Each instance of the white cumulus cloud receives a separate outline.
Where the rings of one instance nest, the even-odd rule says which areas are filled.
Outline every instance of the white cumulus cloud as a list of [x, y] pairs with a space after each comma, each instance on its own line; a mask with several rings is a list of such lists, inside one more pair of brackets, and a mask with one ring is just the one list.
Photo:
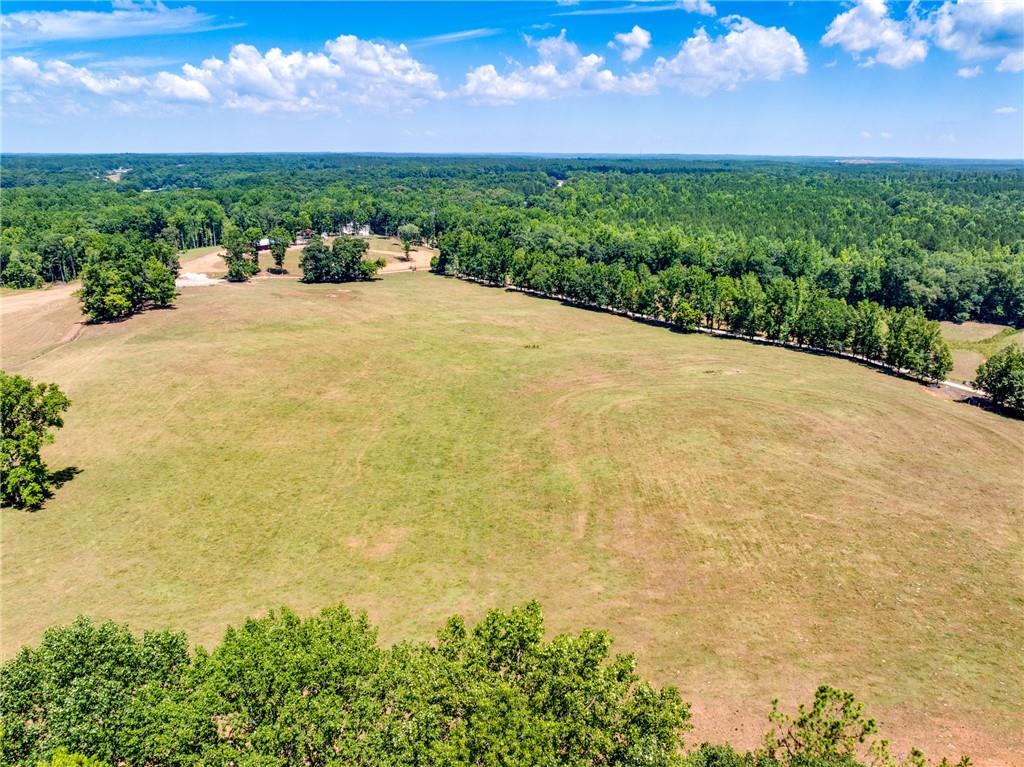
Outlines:
[[732, 90], [744, 82], [754, 80], [777, 80], [789, 73], [801, 74], [807, 71], [806, 55], [795, 37], [782, 27], [764, 27], [738, 15], [720, 20], [727, 32], [714, 37], [702, 27], [681, 44], [679, 51], [671, 58], [659, 57], [651, 67], [619, 76], [606, 67], [603, 57], [596, 54], [582, 54], [577, 46], [566, 38], [564, 29], [557, 37], [527, 41], [538, 53], [539, 63], [531, 66], [516, 65], [511, 71], [502, 73], [491, 63], [469, 70], [461, 92], [477, 103], [507, 104], [526, 99], [547, 99], [564, 94], [587, 91], [650, 94], [662, 87], [672, 87], [703, 96], [718, 90]]
[[38, 89], [84, 90], [94, 95], [135, 94], [159, 101], [214, 103], [227, 107], [262, 112], [271, 110], [294, 111], [306, 110], [337, 111], [349, 103], [395, 105], [401, 108], [445, 96], [437, 76], [411, 55], [405, 46], [371, 42], [352, 35], [342, 35], [326, 42], [321, 51], [297, 51], [286, 53], [277, 47], [264, 52], [249, 44], [234, 45], [225, 60], [213, 56], [196, 65], [186, 63], [179, 72], [162, 71], [149, 75], [111, 75], [55, 60], [40, 62], [21, 56], [8, 57], [4, 62], [4, 83], [23, 91]]
[[[821, 41], [825, 46], [838, 45], [868, 66], [879, 62], [899, 69], [922, 61], [927, 57], [930, 44], [953, 54], [962, 61], [1003, 58], [996, 71], [1020, 71], [1024, 66], [1024, 0], [947, 0], [929, 10], [912, 1], [902, 19], [895, 18], [885, 0], [856, 0], [856, 5], [833, 19]], [[1014, 62], [1019, 62], [1019, 69], [1013, 70]], [[966, 67], [960, 71], [972, 71]]]
[[706, 0], [679, 0], [679, 4], [684, 10], [695, 13], [708, 16], [715, 16], [717, 12], [714, 6]]
[[612, 47], [620, 46], [622, 59], [627, 62], [636, 62], [651, 45], [651, 32], [635, 24], [629, 32], [615, 34], [613, 42], [608, 44]]
[[551, 60], [543, 60], [535, 66], [519, 67], [506, 74], [500, 74], [492, 63], [469, 70], [461, 92], [475, 102], [494, 104], [509, 104], [522, 100], [539, 100], [550, 99], [563, 94], [580, 91], [610, 92], [618, 88], [618, 78], [604, 66], [604, 58], [595, 54], [582, 55], [562, 66]]
[[974, 60], [1004, 56], [1020, 49], [1024, 35], [1024, 0], [946, 0], [938, 9], [924, 20], [925, 28], [939, 48], [956, 53], [961, 59]]
[[658, 58], [652, 74], [659, 83], [676, 86], [699, 95], [706, 95], [717, 90], [733, 90], [741, 83], [752, 80], [777, 80], [789, 73], [802, 74], [807, 71], [806, 55], [796, 38], [783, 27], [766, 27], [740, 16], [730, 16], [722, 20], [729, 32], [712, 38], [704, 28], [700, 28], [682, 44], [678, 53], [672, 59]]
[[1018, 111], [1015, 107], [1011, 106], [1002, 106], [1004, 107], [999, 107], [994, 110], [994, 114], [1007, 115], [1014, 114]]
[[838, 45], [868, 66], [879, 62], [899, 69], [924, 60], [928, 51], [928, 43], [914, 36], [915, 20], [911, 17], [898, 22], [891, 17], [885, 0], [859, 0], [854, 7], [836, 16], [831, 23], [821, 41], [824, 46]]

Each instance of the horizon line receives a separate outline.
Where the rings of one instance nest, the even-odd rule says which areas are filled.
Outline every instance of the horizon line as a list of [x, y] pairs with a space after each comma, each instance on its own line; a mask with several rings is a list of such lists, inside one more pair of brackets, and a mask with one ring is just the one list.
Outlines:
[[30, 151], [0, 151], [0, 157], [13, 156], [88, 156], [127, 155], [144, 157], [165, 156], [238, 156], [283, 155], [322, 155], [384, 157], [484, 158], [494, 157], [577, 159], [748, 159], [787, 160], [861, 160], [869, 162], [941, 161], [966, 162], [996, 162], [1024, 164], [1024, 157], [964, 157], [933, 155], [907, 156], [891, 155], [841, 154], [804, 155], [784, 154], [705, 153], [656, 152], [652, 153], [508, 151], [446, 152], [351, 150], [257, 150], [231, 151], [205, 150], [177, 151], [172, 150], [158, 151], [72, 151], [52, 150]]

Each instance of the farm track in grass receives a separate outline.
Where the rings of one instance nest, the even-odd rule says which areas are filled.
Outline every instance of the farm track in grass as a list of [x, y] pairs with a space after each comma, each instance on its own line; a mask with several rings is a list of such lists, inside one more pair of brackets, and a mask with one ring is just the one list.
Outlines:
[[[843, 686], [863, 697], [902, 747], [916, 742], [936, 754], [971, 753], [981, 765], [1011, 764], [1024, 749], [1024, 587], [1022, 583], [1023, 423], [937, 396], [922, 386], [847, 362], [701, 335], [683, 335], [558, 303], [424, 274], [398, 274], [369, 284], [309, 286], [285, 279], [184, 290], [174, 310], [146, 312], [125, 322], [87, 327], [76, 340], [39, 356], [58, 320], [3, 321], [5, 368], [61, 384], [74, 403], [56, 443], [44, 452], [52, 470], [79, 469], [38, 514], [3, 511], [2, 648], [6, 658], [50, 626], [83, 612], [129, 622], [135, 629], [172, 627], [210, 644], [229, 624], [283, 603], [308, 613], [342, 599], [380, 623], [384, 639], [428, 635], [445, 617], [538, 598], [554, 631], [602, 626], [659, 682], [676, 684], [696, 706], [695, 736], [755, 744], [772, 696], [790, 705], [808, 699], [819, 681]], [[55, 302], [51, 311], [70, 316], [74, 305]]]

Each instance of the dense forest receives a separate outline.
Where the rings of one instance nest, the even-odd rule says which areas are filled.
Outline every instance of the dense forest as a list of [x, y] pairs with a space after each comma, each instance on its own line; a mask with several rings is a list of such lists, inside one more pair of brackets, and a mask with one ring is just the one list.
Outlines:
[[[1024, 169], [1018, 164], [925, 162], [851, 166], [822, 160], [790, 161], [668, 158], [444, 157], [279, 154], [275, 155], [177, 155], [4, 156], [3, 161], [3, 228], [0, 250], [3, 283], [14, 287], [77, 278], [92, 254], [103, 250], [103, 238], [119, 235], [144, 250], [144, 243], [165, 239], [183, 249], [220, 243], [226, 227], [240, 230], [337, 231], [346, 223], [368, 224], [375, 233], [392, 234], [409, 223], [451, 252], [466, 234], [480, 239], [478, 271], [494, 276], [518, 254], [531, 263], [574, 260], [656, 275], [672, 267], [699, 268], [711, 276], [740, 280], [749, 273], [764, 288], [783, 278], [851, 306], [866, 300], [892, 309], [917, 308], [930, 318], [1024, 324]], [[106, 176], [118, 168], [128, 169], [115, 183]]]

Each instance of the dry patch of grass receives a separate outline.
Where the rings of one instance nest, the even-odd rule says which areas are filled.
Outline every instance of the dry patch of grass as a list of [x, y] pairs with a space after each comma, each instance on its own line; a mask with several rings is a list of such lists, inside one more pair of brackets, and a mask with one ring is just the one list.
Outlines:
[[76, 340], [32, 359], [32, 325], [5, 322], [3, 342], [7, 367], [62, 385], [74, 403], [58, 441], [45, 452], [51, 467], [81, 470], [39, 514], [3, 513], [2, 645], [5, 656], [80, 612], [126, 620], [137, 629], [169, 626], [207, 644], [244, 617], [284, 603], [308, 612], [339, 600], [368, 611], [388, 639], [426, 636], [454, 611], [478, 618], [484, 609], [539, 598], [553, 630], [606, 627], [658, 682], [675, 684], [708, 715], [695, 736], [759, 733], [771, 697], [805, 701], [820, 681], [853, 689], [885, 720], [903, 726], [897, 738], [949, 754], [969, 747], [979, 764], [1006, 764], [1024, 750], [1024, 590], [1021, 583], [1024, 423], [929, 395], [927, 388], [847, 362], [699, 335], [683, 335], [543, 300], [421, 273], [344, 286], [307, 286], [280, 278], [183, 291], [177, 308], [89, 329]]

